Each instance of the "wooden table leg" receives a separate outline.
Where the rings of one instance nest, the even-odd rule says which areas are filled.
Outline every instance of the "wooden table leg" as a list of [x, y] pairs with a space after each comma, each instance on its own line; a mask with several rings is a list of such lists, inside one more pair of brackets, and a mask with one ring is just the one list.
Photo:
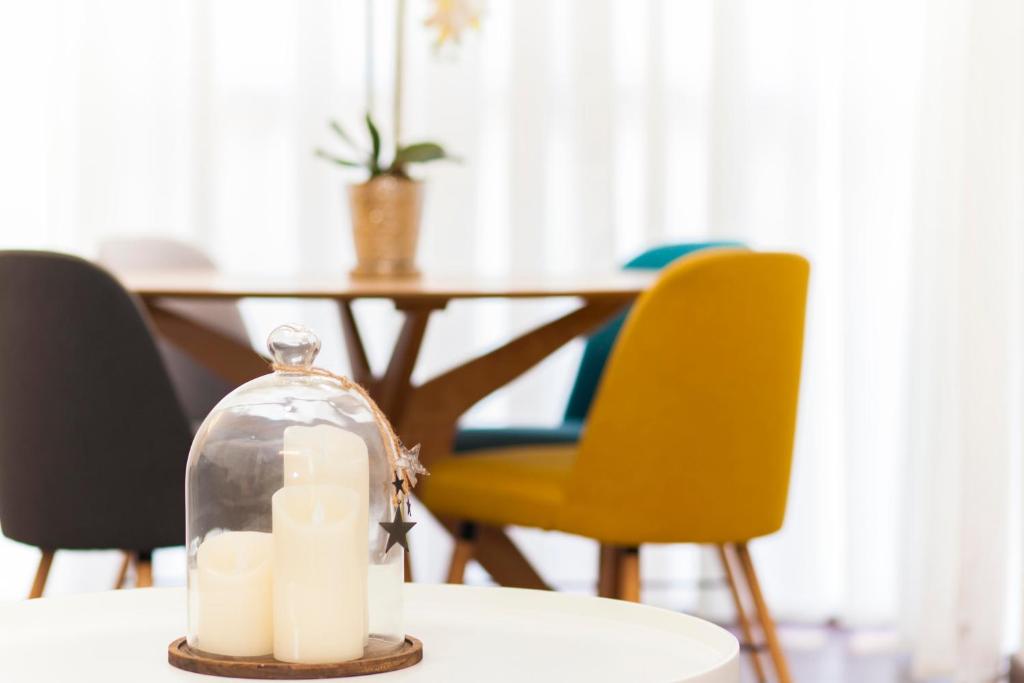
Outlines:
[[161, 336], [188, 354], [196, 361], [224, 380], [239, 385], [269, 372], [269, 361], [261, 356], [249, 346], [219, 332], [160, 306], [159, 300], [145, 300], [152, 322]]
[[405, 444], [421, 443], [421, 458], [428, 467], [430, 460], [450, 455], [458, 419], [476, 403], [521, 375], [573, 339], [587, 333], [621, 310], [624, 305], [620, 302], [588, 302], [578, 309], [522, 335], [493, 350], [439, 375], [411, 390], [403, 409], [391, 415]]
[[389, 360], [388, 366], [383, 376], [376, 383], [376, 391], [371, 393], [381, 409], [393, 422], [400, 416], [409, 397], [412, 392], [411, 379], [426, 330], [429, 317], [435, 308], [410, 308], [403, 311], [405, 319]]
[[[450, 456], [458, 419], [473, 405], [519, 376], [571, 340], [592, 330], [622, 309], [623, 302], [589, 302], [564, 316], [526, 333], [488, 353], [473, 359], [410, 390], [403, 407], [391, 414], [397, 429], [405, 444], [421, 444], [421, 457], [428, 470], [432, 460]], [[548, 586], [503, 530], [495, 527], [481, 527], [476, 545], [474, 557], [500, 585], [542, 589]], [[429, 476], [424, 483], [429, 487]]]
[[[395, 416], [400, 414], [411, 390], [411, 378], [426, 330], [430, 315], [433, 311], [443, 307], [444, 303], [427, 307], [411, 307], [395, 304], [406, 316], [383, 377], [377, 379], [371, 372], [356, 320], [348, 303], [343, 301], [340, 308], [342, 324], [354, 377], [361, 384], [368, 390], [383, 412], [394, 422]], [[409, 554], [405, 553], [405, 580], [410, 582], [414, 579]]]
[[[592, 330], [621, 310], [626, 305], [620, 301], [589, 302], [564, 316], [526, 333], [494, 350], [438, 376], [418, 387], [413, 387], [409, 381], [416, 362], [430, 313], [438, 307], [412, 308], [396, 303], [407, 315], [384, 377], [374, 381], [374, 399], [389, 416], [405, 444], [421, 444], [421, 458], [428, 467], [431, 460], [450, 455], [458, 419], [474, 404], [516, 378], [571, 340]], [[474, 556], [500, 585], [533, 588], [548, 588], [544, 581], [503, 530], [495, 527], [480, 526]], [[346, 338], [361, 339], [354, 317], [346, 314], [342, 324], [351, 329]], [[448, 529], [454, 536], [458, 530], [450, 525]], [[357, 347], [356, 356], [363, 352]]]
[[353, 380], [360, 384], [373, 394], [375, 390], [374, 383], [376, 379], [373, 374], [352, 307], [351, 301], [338, 301], [339, 313]]
[[[476, 537], [473, 550], [473, 559], [477, 560], [499, 585], [507, 587], [528, 588], [545, 590], [550, 588], [502, 528], [486, 525], [476, 524]], [[445, 524], [448, 531], [457, 539], [458, 526]]]
[[[589, 332], [621, 310], [628, 304], [621, 300], [594, 300], [569, 313], [434, 378], [416, 388], [410, 382], [431, 312], [443, 307], [446, 302], [438, 301], [423, 307], [406, 306], [402, 301], [395, 305], [406, 314], [405, 321], [384, 376], [378, 379], [372, 376], [355, 319], [347, 303], [341, 307], [343, 331], [351, 347], [353, 370], [391, 420], [405, 444], [421, 444], [421, 456], [427, 467], [432, 459], [449, 456], [458, 420], [471, 406], [518, 377], [571, 340]], [[146, 305], [160, 334], [223, 378], [239, 384], [268, 373], [268, 361], [247, 346], [160, 306], [158, 300], [147, 300]], [[501, 528], [481, 527], [475, 557], [501, 585], [542, 588], [547, 586]]]

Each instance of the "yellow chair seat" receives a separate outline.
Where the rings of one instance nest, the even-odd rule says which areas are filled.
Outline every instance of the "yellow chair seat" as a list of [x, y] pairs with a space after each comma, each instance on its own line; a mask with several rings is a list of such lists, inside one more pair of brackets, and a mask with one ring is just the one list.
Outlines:
[[427, 507], [438, 516], [472, 520], [497, 525], [516, 525], [551, 529], [563, 502], [570, 475], [576, 456], [576, 450], [574, 446], [530, 446], [482, 450], [470, 455], [448, 458], [432, 464], [430, 476], [424, 479], [417, 493]]

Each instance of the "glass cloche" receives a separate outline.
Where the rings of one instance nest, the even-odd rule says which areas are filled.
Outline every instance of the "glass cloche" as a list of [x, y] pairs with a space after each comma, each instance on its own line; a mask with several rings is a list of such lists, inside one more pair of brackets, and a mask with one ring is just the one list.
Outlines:
[[341, 662], [390, 650], [403, 643], [401, 592], [404, 575], [404, 553], [408, 492], [418, 469], [415, 454], [403, 450], [384, 417], [362, 389], [351, 382], [312, 367], [321, 344], [315, 334], [302, 326], [286, 325], [273, 330], [268, 343], [275, 371], [242, 385], [219, 402], [200, 427], [189, 454], [186, 477], [188, 589], [188, 647], [202, 652], [233, 657], [271, 656], [285, 662], [312, 663]]

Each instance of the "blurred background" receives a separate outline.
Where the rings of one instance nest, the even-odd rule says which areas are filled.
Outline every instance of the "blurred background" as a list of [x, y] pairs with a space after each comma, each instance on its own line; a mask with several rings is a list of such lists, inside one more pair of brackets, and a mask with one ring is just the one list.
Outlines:
[[[480, 8], [480, 26], [438, 46], [431, 1], [409, 0], [406, 16], [404, 137], [437, 140], [462, 161], [423, 168], [428, 184], [419, 261], [424, 272], [606, 272], [653, 243], [734, 238], [757, 248], [800, 252], [813, 263], [798, 433], [786, 527], [756, 547], [766, 594], [796, 644], [805, 624], [854, 628], [863, 646], [907, 653], [917, 675], [984, 681], [1001, 655], [1016, 648], [1020, 622], [1022, 286], [1021, 282], [1023, 7], [1010, 0], [690, 0], [489, 0]], [[316, 159], [313, 149], [332, 143], [329, 118], [357, 131], [368, 104], [385, 120], [392, 104], [395, 3], [354, 0], [37, 1], [0, 3], [0, 244], [4, 248], [47, 248], [93, 256], [104, 239], [127, 236], [167, 236], [201, 246], [225, 271], [276, 274], [347, 271], [353, 260], [344, 184], [356, 177]], [[570, 309], [571, 302], [517, 302], [453, 303], [431, 323], [415, 380]], [[699, 547], [644, 548], [644, 601], [726, 619], [730, 612], [714, 558]], [[581, 348], [577, 342], [472, 410], [469, 424], [555, 424], [560, 418]], [[564, 590], [590, 591], [597, 545], [568, 535], [518, 529], [513, 535], [548, 580]], [[275, 324], [288, 319], [311, 325], [324, 337], [323, 365], [344, 372], [347, 360], [333, 304], [244, 302], [244, 320], [257, 349]], [[53, 567], [51, 593], [105, 589], [117, 552], [65, 553]], [[0, 598], [20, 598], [36, 564], [34, 549], [0, 540]], [[370, 360], [382, 365], [400, 322], [388, 303], [362, 302]], [[442, 581], [451, 541], [435, 526], [412, 538], [418, 580]], [[169, 549], [155, 558], [157, 584], [183, 582], [182, 552]], [[486, 574], [471, 567], [468, 581], [487, 582]]]

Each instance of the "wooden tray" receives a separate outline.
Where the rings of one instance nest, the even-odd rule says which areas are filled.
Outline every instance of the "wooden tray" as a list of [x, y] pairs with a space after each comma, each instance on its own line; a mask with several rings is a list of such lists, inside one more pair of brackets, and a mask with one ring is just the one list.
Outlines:
[[371, 650], [360, 659], [340, 663], [318, 664], [298, 664], [279, 661], [270, 656], [256, 657], [233, 657], [210, 654], [191, 649], [183, 637], [172, 642], [168, 648], [168, 662], [175, 667], [194, 673], [225, 677], [271, 680], [288, 680], [330, 678], [357, 676], [387, 672], [409, 667], [422, 660], [422, 642], [413, 637], [407, 635], [404, 642], [399, 648], [376, 653]]

